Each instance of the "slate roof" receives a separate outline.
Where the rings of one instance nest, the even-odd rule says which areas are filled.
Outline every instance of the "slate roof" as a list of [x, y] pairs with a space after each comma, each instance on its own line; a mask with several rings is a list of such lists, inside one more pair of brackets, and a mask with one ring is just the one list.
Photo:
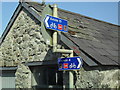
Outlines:
[[[98, 20], [85, 16], [68, 11], [62, 10], [63, 9], [58, 9], [58, 15], [60, 18], [68, 20], [69, 26], [69, 33], [64, 33], [64, 35], [76, 45], [80, 48], [79, 49], [83, 51], [83, 53], [93, 60], [93, 62], [95, 62], [101, 65], [113, 65], [115, 66], [120, 64], [120, 62], [118, 60], [118, 28], [119, 26], [113, 24]], [[41, 14], [44, 6], [42, 4], [34, 2], [26, 2], [27, 5], [34, 10], [35, 10], [40, 14]]]
[[115, 65], [119, 63], [118, 60], [118, 26], [117, 26], [107, 23], [90, 18], [76, 14], [70, 12], [66, 12], [62, 10], [59, 11], [59, 16], [63, 16], [68, 18], [67, 19], [69, 22], [69, 30], [74, 31], [77, 33], [74, 35], [67, 34], [68, 38], [69, 38], [75, 43], [83, 50], [89, 55], [97, 61], [103, 65]]
[[[88, 17], [82, 15], [67, 11], [60, 9], [58, 9], [58, 15], [60, 18], [68, 20], [69, 24], [69, 31], [73, 32], [74, 33], [72, 36], [72, 33], [65, 33], [66, 36], [76, 44], [80, 47], [79, 48], [83, 50], [88, 55], [92, 58], [99, 63], [103, 65], [117, 65], [119, 64], [118, 59], [118, 26], [113, 24], [108, 23], [103, 21], [98, 20]], [[41, 4], [37, 3], [30, 2], [26, 2], [31, 6], [34, 7], [37, 11], [41, 13], [42, 11]]]

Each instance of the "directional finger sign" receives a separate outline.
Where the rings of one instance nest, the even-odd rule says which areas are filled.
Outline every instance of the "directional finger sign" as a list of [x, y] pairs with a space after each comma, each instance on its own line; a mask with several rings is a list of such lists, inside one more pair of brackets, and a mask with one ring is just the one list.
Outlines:
[[58, 61], [59, 70], [77, 70], [81, 68], [83, 64], [82, 58], [80, 57], [70, 57], [68, 58], [59, 58]]
[[58, 18], [48, 15], [47, 14], [44, 20], [45, 26], [47, 29], [60, 31], [64, 32], [68, 32], [68, 24], [67, 20], [65, 20]]

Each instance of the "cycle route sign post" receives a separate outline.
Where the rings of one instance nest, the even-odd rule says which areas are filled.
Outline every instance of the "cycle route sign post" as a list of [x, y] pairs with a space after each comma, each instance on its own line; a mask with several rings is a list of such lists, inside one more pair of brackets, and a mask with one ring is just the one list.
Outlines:
[[58, 60], [58, 64], [59, 70], [79, 70], [82, 66], [83, 62], [81, 57], [70, 57], [68, 58], [59, 58]]
[[44, 20], [44, 23], [47, 29], [59, 31], [66, 32], [68, 32], [68, 24], [67, 20], [65, 20], [58, 18], [48, 15], [47, 14]]
[[[73, 55], [72, 53], [72, 56], [67, 58], [59, 58], [58, 61], [58, 68], [59, 66], [58, 70], [66, 70], [70, 72], [66, 74], [70, 75], [69, 76], [69, 83], [64, 83], [66, 89], [67, 88], [73, 88], [74, 86], [74, 76], [72, 71], [74, 70], [77, 70], [81, 68], [83, 63], [81, 57], [72, 57]], [[54, 17], [52, 16], [57, 16], [56, 14], [58, 13], [53, 13], [56, 15], [50, 16], [51, 14], [51, 12], [49, 16], [47, 13], [46, 17], [44, 13], [43, 15], [44, 17], [42, 19], [42, 26], [45, 26], [45, 28], [43, 28], [43, 32], [45, 38], [47, 34], [49, 36], [45, 31], [46, 28], [46, 31], [52, 30], [57, 31], [64, 32], [68, 32], [68, 24], [67, 20], [62, 19], [60, 18]], [[56, 5], [54, 5], [54, 9], [53, 12], [57, 11]], [[44, 9], [44, 12], [51, 10], [49, 6], [48, 10], [47, 7], [45, 11]], [[48, 40], [50, 41], [49, 42], [53, 42], [51, 41], [49, 40], [52, 40], [50, 37], [50, 39], [47, 37], [46, 39], [48, 43]], [[52, 34], [57, 36], [57, 34], [56, 34], [57, 32], [55, 32]], [[57, 39], [57, 37], [54, 38]], [[70, 69], [71, 71], [69, 71]]]
[[[46, 15], [45, 19], [44, 17], [44, 22], [46, 29], [58, 31], [64, 32], [68, 32], [68, 24], [67, 20], [65, 20], [55, 17], [48, 15]], [[83, 62], [81, 57], [69, 57], [67, 58], [59, 58], [58, 60], [58, 64], [59, 70], [79, 70], [82, 66]]]

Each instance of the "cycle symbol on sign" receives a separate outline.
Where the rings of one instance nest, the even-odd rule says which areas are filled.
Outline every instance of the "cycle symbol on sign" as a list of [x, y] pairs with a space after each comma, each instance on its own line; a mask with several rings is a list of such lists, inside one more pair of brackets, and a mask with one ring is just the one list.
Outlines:
[[57, 29], [57, 25], [55, 23], [51, 23], [50, 25], [50, 29], [51, 28]]
[[76, 67], [75, 63], [71, 63], [69, 67], [70, 68], [76, 68]]

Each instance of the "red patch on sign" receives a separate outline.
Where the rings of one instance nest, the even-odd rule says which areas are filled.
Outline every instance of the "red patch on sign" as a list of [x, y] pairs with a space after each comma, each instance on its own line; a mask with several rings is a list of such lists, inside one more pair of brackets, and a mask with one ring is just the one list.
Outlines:
[[64, 68], [68, 68], [68, 63], [64, 63]]
[[60, 24], [58, 24], [58, 29], [61, 30], [62, 30], [62, 25]]

